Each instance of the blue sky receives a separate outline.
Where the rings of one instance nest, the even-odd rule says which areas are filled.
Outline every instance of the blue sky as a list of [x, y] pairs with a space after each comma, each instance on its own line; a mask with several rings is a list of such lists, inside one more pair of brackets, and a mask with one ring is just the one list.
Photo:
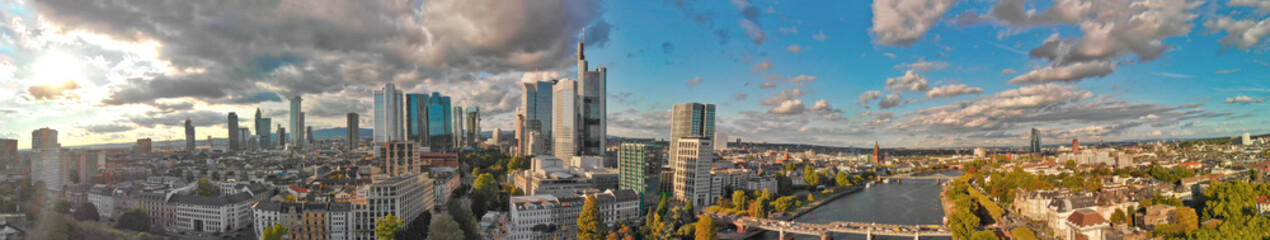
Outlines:
[[276, 123], [285, 118], [286, 96], [304, 95], [311, 122], [318, 128], [343, 126], [342, 113], [361, 112], [364, 126], [370, 126], [370, 92], [388, 82], [412, 92], [440, 92], [455, 97], [457, 105], [481, 106], [486, 112], [484, 129], [512, 129], [512, 114], [519, 103], [519, 81], [574, 77], [573, 45], [585, 35], [590, 65], [608, 67], [610, 135], [667, 138], [670, 105], [689, 101], [718, 104], [720, 132], [747, 140], [861, 147], [876, 141], [894, 147], [1017, 146], [1026, 144], [1028, 128], [1040, 128], [1049, 142], [1215, 137], [1268, 132], [1264, 99], [1270, 94], [1270, 57], [1266, 56], [1270, 0], [1245, 0], [1200, 2], [1180, 0], [1052, 1], [992, 1], [904, 0], [806, 2], [762, 1], [437, 1], [398, 3], [391, 1], [254, 1], [242, 5], [172, 4], [85, 5], [75, 1], [5, 2], [0, 44], [0, 134], [24, 140], [39, 126], [62, 130], [70, 144], [129, 141], [142, 137], [173, 139], [182, 137], [175, 121], [191, 117], [207, 135], [223, 137], [225, 112], [248, 115], [260, 106]]

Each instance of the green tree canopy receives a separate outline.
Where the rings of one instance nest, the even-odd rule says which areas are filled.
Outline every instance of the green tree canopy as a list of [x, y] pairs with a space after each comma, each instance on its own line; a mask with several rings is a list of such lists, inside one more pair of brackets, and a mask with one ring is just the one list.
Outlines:
[[717, 234], [714, 227], [715, 222], [712, 216], [707, 214], [699, 215], [699, 220], [695, 224], [695, 240], [718, 240]]
[[145, 211], [138, 209], [129, 211], [120, 216], [116, 226], [118, 228], [143, 232], [149, 232], [151, 225], [151, 220], [149, 215]]
[[196, 194], [200, 196], [218, 196], [220, 193], [219, 189], [208, 180], [208, 178], [201, 178], [197, 181], [196, 190]]
[[266, 226], [262, 234], [262, 240], [281, 240], [287, 233], [287, 228], [280, 224], [275, 224], [271, 226]]
[[746, 192], [742, 190], [736, 190], [732, 196], [732, 203], [735, 208], [739, 209], [743, 209], [748, 205], [747, 203], [748, 201]]
[[99, 212], [96, 206], [89, 202], [83, 202], [78, 208], [73, 215], [76, 220], [85, 221], [99, 221]]
[[429, 233], [427, 239], [434, 240], [464, 240], [463, 232], [460, 228], [458, 223], [449, 215], [441, 215], [431, 224]]
[[599, 240], [604, 239], [604, 235], [606, 231], [604, 223], [600, 217], [598, 205], [594, 196], [592, 195], [587, 195], [582, 210], [577, 220], [578, 229], [577, 234], [578, 239], [583, 240]]
[[403, 221], [393, 214], [389, 214], [389, 215], [379, 218], [376, 221], [375, 234], [378, 240], [395, 240], [396, 233], [402, 229]]

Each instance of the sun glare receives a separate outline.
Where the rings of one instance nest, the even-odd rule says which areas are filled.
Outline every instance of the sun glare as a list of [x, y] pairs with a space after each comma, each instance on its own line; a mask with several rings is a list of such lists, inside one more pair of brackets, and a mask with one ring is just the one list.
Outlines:
[[77, 58], [69, 54], [62, 52], [51, 52], [38, 58], [32, 65], [32, 82], [28, 83], [30, 85], [49, 85], [66, 83], [70, 81], [81, 82], [84, 78], [82, 68], [84, 64], [83, 60]]

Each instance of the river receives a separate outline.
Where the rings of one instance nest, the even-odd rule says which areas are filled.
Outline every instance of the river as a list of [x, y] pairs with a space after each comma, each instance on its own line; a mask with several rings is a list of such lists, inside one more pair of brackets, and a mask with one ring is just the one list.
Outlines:
[[[915, 225], [941, 225], [944, 217], [943, 209], [940, 205], [940, 196], [941, 186], [936, 184], [933, 180], [919, 180], [909, 179], [896, 184], [895, 180], [888, 184], [876, 183], [871, 187], [835, 200], [795, 219], [795, 221], [821, 224], [837, 221]], [[865, 235], [835, 233], [832, 239], [866, 239]], [[768, 231], [763, 234], [751, 239], [779, 239], [779, 232]], [[875, 236], [877, 240], [901, 239], [908, 240], [913, 238], [907, 237]], [[819, 236], [794, 235], [796, 239], [819, 239]], [[943, 174], [957, 176], [961, 175], [960, 171], [948, 171]], [[922, 239], [952, 239], [948, 237], [922, 237]]]

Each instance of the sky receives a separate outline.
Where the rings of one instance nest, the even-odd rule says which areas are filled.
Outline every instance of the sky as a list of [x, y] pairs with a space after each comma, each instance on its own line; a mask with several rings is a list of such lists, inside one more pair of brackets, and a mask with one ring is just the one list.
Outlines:
[[236, 111], [242, 126], [248, 126], [257, 107], [276, 124], [286, 122], [288, 106], [284, 99], [303, 96], [307, 122], [317, 129], [345, 126], [345, 113], [360, 113], [361, 126], [373, 126], [371, 92], [391, 82], [408, 93], [438, 92], [453, 97], [455, 106], [481, 106], [483, 129], [511, 130], [523, 82], [576, 77], [576, 44], [583, 41], [590, 66], [608, 68], [608, 134], [618, 137], [668, 138], [671, 106], [692, 101], [717, 105], [717, 131], [746, 141], [864, 147], [877, 142], [886, 147], [1026, 146], [1030, 128], [1040, 129], [1045, 144], [1172, 138], [1202, 138], [1267, 133], [1270, 115], [1264, 101], [1270, 94], [1270, 43], [1270, 0], [1193, 1], [1183, 0], [970, 0], [782, 1], [385, 0], [363, 1], [323, 0], [149, 1], [9, 0], [0, 5], [0, 138], [17, 138], [20, 148], [29, 148], [31, 131], [45, 126], [59, 131], [63, 146], [184, 138], [182, 122], [191, 118], [199, 138], [227, 136], [226, 114]]

